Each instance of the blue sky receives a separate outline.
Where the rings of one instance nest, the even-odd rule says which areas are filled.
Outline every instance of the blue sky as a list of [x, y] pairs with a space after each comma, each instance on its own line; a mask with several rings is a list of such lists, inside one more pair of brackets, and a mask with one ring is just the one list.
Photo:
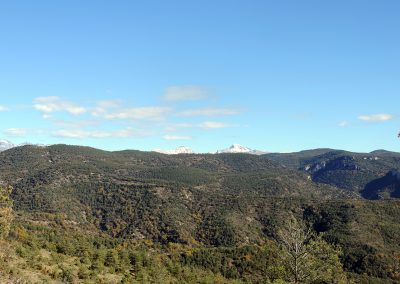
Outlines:
[[86, 145], [109, 150], [129, 149], [152, 150], [157, 148], [170, 149], [183, 145], [200, 152], [214, 151], [234, 143], [266, 151], [292, 151], [323, 147], [337, 148], [362, 152], [377, 149], [400, 150], [400, 141], [396, 137], [400, 127], [400, 28], [400, 1], [374, 0], [299, 1], [295, 0], [266, 1], [207, 1], [39, 1], [1, 1], [0, 6], [0, 137], [16, 143], [30, 142], [47, 144], [60, 143]]

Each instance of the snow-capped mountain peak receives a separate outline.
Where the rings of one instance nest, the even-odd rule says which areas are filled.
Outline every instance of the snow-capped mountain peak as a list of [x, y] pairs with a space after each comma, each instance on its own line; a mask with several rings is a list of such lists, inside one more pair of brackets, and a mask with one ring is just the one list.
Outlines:
[[153, 151], [160, 153], [169, 155], [184, 154], [192, 154], [193, 152], [193, 150], [191, 148], [183, 146], [181, 146], [177, 148], [172, 150], [166, 150], [156, 149]]
[[262, 151], [250, 149], [250, 148], [238, 144], [234, 144], [227, 149], [219, 150], [216, 152], [217, 154], [226, 153], [245, 153], [257, 155], [261, 155], [267, 153]]
[[238, 144], [234, 144], [229, 147], [229, 148], [221, 150], [218, 150], [217, 153], [247, 153], [251, 151], [252, 150], [248, 148]]
[[14, 147], [15, 147], [15, 145], [9, 141], [7, 140], [0, 140], [0, 152], [3, 151], [10, 149]]

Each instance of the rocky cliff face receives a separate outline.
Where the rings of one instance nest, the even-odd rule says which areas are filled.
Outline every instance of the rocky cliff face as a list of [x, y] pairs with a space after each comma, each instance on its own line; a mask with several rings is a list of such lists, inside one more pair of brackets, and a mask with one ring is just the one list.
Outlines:
[[308, 172], [312, 175], [316, 175], [322, 171], [335, 170], [360, 170], [361, 168], [357, 165], [355, 164], [355, 160], [353, 157], [349, 156], [343, 156], [332, 160], [324, 161], [313, 164], [305, 165], [304, 170]]

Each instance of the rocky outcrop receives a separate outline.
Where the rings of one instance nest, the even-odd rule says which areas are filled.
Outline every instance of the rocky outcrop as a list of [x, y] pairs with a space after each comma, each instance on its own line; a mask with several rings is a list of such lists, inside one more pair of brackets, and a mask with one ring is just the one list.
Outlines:
[[357, 165], [356, 165], [353, 157], [349, 156], [341, 156], [343, 157], [336, 158], [331, 160], [319, 162], [318, 163], [306, 165], [303, 169], [308, 172], [312, 175], [316, 175], [320, 172], [322, 171], [335, 170], [360, 170], [361, 168]]

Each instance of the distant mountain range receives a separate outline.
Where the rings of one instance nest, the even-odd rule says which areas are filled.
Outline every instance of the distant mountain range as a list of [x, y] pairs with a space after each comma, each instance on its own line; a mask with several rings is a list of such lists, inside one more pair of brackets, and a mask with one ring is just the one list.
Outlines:
[[[261, 155], [249, 155], [257, 151], [236, 144], [215, 154], [192, 154], [191, 148], [181, 147], [165, 154], [132, 150], [111, 152], [82, 146], [54, 145], [43, 147], [34, 144], [10, 148], [0, 153], [0, 185], [12, 185], [13, 209], [21, 216], [29, 216], [29, 230], [38, 226], [60, 226], [63, 232], [68, 228], [90, 235], [97, 233], [121, 240], [150, 240], [155, 243], [165, 245], [171, 243], [226, 249], [232, 247], [243, 247], [246, 254], [250, 251], [248, 245], [260, 245], [275, 238], [280, 225], [287, 221], [287, 214], [293, 214], [313, 223], [313, 228], [342, 247], [347, 267], [358, 267], [367, 263], [368, 267], [384, 267], [383, 273], [390, 273], [393, 253], [400, 254], [400, 153], [379, 150], [369, 153], [358, 153], [329, 149], [317, 149], [292, 153], [272, 153]], [[3, 149], [14, 146], [7, 141], [0, 141]], [[197, 254], [200, 262], [209, 255]], [[382, 259], [387, 259], [388, 266], [380, 266]], [[65, 222], [59, 222], [57, 216], [65, 216]], [[188, 153], [185, 155], [170, 155], [174, 153]], [[369, 283], [390, 283], [372, 281]]]
[[[225, 229], [235, 231], [239, 242], [245, 242], [249, 234], [254, 242], [260, 239], [262, 226], [268, 223], [269, 212], [275, 212], [274, 199], [301, 199], [320, 202], [331, 200], [396, 199], [400, 198], [400, 154], [380, 151], [373, 154], [363, 154], [327, 149], [319, 149], [287, 154], [249, 155], [253, 150], [237, 145], [214, 154], [163, 155], [159, 153], [129, 150], [113, 152], [78, 146], [54, 145], [45, 148], [29, 145], [10, 149], [0, 153], [0, 182], [13, 186], [14, 210], [57, 212], [72, 216], [76, 222], [89, 222], [113, 236], [133, 238], [146, 238], [162, 242], [162, 236], [167, 235], [174, 241], [185, 241], [200, 235], [216, 222]], [[212, 245], [215, 239], [208, 237], [196, 237], [203, 243]], [[174, 153], [191, 153], [191, 148], [179, 147]], [[259, 206], [266, 206], [268, 200], [272, 201], [271, 206], [262, 211]], [[247, 223], [248, 227], [242, 225], [242, 220], [255, 220]], [[235, 216], [233, 223], [226, 221]], [[201, 219], [194, 219], [200, 213]]]
[[[258, 150], [254, 150], [244, 146], [238, 144], [234, 144], [228, 148], [216, 151], [215, 153], [210, 153], [213, 154], [234, 153], [243, 153], [256, 155], [260, 155], [267, 154], [267, 152], [262, 151]], [[156, 149], [153, 151], [169, 155], [184, 154], [197, 154], [191, 148], [183, 146], [181, 146], [177, 148], [172, 150], [166, 150]]]
[[167, 150], [155, 149], [154, 152], [156, 152], [169, 155], [184, 154], [192, 154], [194, 153], [192, 149], [188, 147], [182, 146], [181, 146], [177, 148], [172, 150]]
[[[254, 150], [244, 146], [237, 144], [233, 144], [228, 148], [216, 151], [215, 153], [211, 153], [211, 154], [234, 153], [244, 153], [256, 155], [261, 155], [269, 153], [267, 152], [266, 152], [258, 150]], [[156, 152], [169, 155], [186, 154], [199, 154], [195, 152], [190, 148], [185, 146], [181, 146], [177, 148], [170, 150], [155, 149], [154, 152]], [[29, 143], [24, 143], [20, 145], [13, 144], [13, 143], [7, 140], [0, 140], [0, 152], [3, 151], [19, 146], [28, 145], [34, 145]], [[44, 145], [36, 145], [37, 146], [46, 146]]]

